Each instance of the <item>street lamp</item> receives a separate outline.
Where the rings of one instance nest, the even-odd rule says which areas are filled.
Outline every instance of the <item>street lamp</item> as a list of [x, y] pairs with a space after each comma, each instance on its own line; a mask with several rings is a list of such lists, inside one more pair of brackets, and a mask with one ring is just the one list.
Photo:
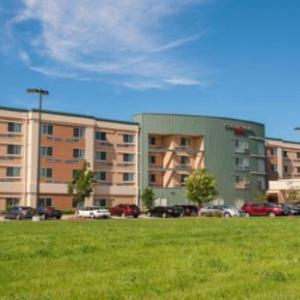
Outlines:
[[38, 203], [40, 191], [40, 156], [41, 136], [41, 122], [42, 102], [42, 96], [45, 95], [49, 95], [49, 91], [39, 88], [29, 88], [25, 91], [27, 91], [27, 93], [37, 94], [39, 95], [39, 99], [38, 118], [38, 144], [37, 171], [37, 176], [36, 195], [36, 206]]

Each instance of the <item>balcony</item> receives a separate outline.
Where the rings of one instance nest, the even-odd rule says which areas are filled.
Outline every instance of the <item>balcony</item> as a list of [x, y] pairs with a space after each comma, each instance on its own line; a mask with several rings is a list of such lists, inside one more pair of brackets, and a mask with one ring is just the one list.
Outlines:
[[106, 141], [102, 141], [96, 140], [96, 143], [99, 145], [106, 147], [114, 147], [114, 144], [110, 143]]
[[235, 147], [234, 151], [235, 153], [244, 154], [249, 154], [250, 152], [250, 151], [249, 147]]
[[238, 189], [249, 189], [250, 187], [250, 183], [246, 181], [247, 182], [239, 182], [235, 183], [235, 188]]
[[191, 170], [192, 168], [193, 167], [189, 164], [177, 164], [175, 167], [176, 170]]
[[153, 164], [149, 164], [149, 169], [156, 170], [163, 170], [164, 169], [162, 165]]
[[235, 167], [235, 171], [245, 172], [250, 171], [250, 166], [249, 165], [243, 166], [245, 165], [236, 165]]

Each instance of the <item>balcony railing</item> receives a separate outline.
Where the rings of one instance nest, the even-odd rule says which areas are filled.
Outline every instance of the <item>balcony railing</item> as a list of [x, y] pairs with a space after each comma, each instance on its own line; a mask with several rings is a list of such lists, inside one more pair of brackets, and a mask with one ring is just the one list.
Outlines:
[[248, 182], [237, 182], [239, 183], [235, 183], [235, 188], [238, 189], [249, 189], [250, 187], [250, 183]]
[[179, 164], [174, 167], [178, 170], [189, 170], [193, 167], [189, 164]]
[[250, 153], [250, 149], [247, 147], [237, 147], [234, 149], [235, 153], [248, 154]]
[[250, 171], [250, 166], [247, 166], [239, 165], [235, 167], [235, 171]]

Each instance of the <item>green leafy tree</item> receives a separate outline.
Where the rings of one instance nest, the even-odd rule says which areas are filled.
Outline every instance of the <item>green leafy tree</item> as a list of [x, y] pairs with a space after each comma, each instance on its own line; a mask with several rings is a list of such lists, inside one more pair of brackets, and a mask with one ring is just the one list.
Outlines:
[[268, 201], [268, 197], [266, 193], [262, 192], [257, 192], [255, 195], [255, 200], [258, 202], [264, 202]]
[[185, 187], [186, 195], [187, 199], [198, 204], [199, 206], [204, 203], [210, 202], [216, 197], [218, 193], [216, 187], [216, 181], [214, 176], [207, 173], [207, 169], [197, 169], [189, 176], [185, 180]]
[[84, 202], [84, 200], [90, 196], [93, 190], [94, 177], [94, 173], [91, 171], [89, 163], [86, 161], [84, 161], [82, 168], [75, 173], [73, 178], [71, 182], [69, 182], [68, 187], [68, 193], [73, 196], [73, 202], [74, 208], [76, 205], [77, 207], [80, 202]]
[[142, 193], [141, 197], [144, 205], [147, 209], [150, 209], [154, 206], [155, 194], [152, 188], [148, 187], [146, 187]]
[[294, 189], [289, 189], [291, 190], [286, 191], [286, 200], [291, 202], [295, 201], [295, 202], [300, 200], [300, 195], [299, 191]]

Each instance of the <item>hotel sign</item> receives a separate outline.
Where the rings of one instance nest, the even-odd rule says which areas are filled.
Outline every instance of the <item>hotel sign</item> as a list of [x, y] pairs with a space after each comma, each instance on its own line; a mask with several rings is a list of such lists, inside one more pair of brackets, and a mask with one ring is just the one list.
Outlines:
[[254, 131], [250, 125], [238, 125], [231, 123], [225, 123], [224, 126], [225, 129], [230, 130], [234, 132], [234, 134], [239, 135], [245, 135], [249, 133], [253, 134], [254, 132]]

